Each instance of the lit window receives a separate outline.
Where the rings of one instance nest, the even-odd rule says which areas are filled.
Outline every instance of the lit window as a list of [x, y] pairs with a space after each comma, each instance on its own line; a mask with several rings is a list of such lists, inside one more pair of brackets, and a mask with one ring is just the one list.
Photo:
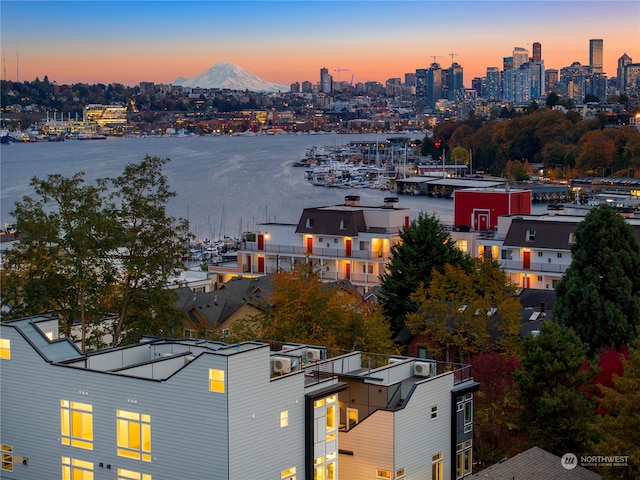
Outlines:
[[94, 480], [93, 466], [93, 462], [84, 461], [67, 457], [62, 457], [62, 480]]
[[436, 406], [432, 406], [431, 411], [431, 419], [433, 419], [437, 418], [437, 413], [438, 409], [437, 404]]
[[439, 452], [438, 454], [432, 456], [432, 480], [443, 480], [443, 453]]
[[209, 369], [209, 390], [213, 392], [222, 393], [226, 392], [225, 391], [224, 374], [224, 370], [214, 369]]
[[117, 455], [137, 460], [141, 460], [147, 462], [151, 462], [151, 434], [150, 415], [143, 414], [132, 412], [117, 410]]
[[353, 428], [358, 422], [358, 410], [353, 408], [347, 408], [347, 429]]
[[118, 475], [117, 480], [152, 480], [152, 476], [149, 474], [144, 474], [137, 472], [118, 468], [117, 473]]
[[327, 464], [327, 480], [336, 480], [337, 476], [336, 473], [336, 462], [332, 462]]
[[282, 428], [288, 426], [288, 411], [284, 411], [280, 412], [280, 427]]
[[0, 338], [0, 359], [5, 359], [7, 360], [11, 359], [10, 340], [8, 339], [4, 339]]
[[292, 467], [290, 468], [282, 471], [281, 474], [281, 479], [291, 480], [295, 480], [296, 478], [296, 467]]
[[377, 469], [376, 472], [376, 479], [391, 479], [391, 472], [386, 470]]
[[13, 471], [13, 447], [9, 445], [2, 444], [0, 447], [1, 453], [1, 469], [8, 471]]
[[93, 424], [92, 405], [64, 400], [61, 400], [61, 443], [64, 445], [93, 450]]
[[326, 408], [326, 431], [329, 432], [333, 431], [337, 428], [336, 413], [336, 405], [333, 405]]
[[402, 469], [398, 469], [396, 472], [396, 480], [405, 480], [405, 470], [403, 467]]
[[324, 406], [325, 404], [325, 399], [322, 399], [314, 401], [314, 408], [318, 408]]
[[456, 243], [457, 248], [461, 251], [465, 253], [468, 253], [468, 241], [466, 240], [457, 240]]
[[472, 473], [472, 440], [468, 440], [463, 443], [458, 444], [456, 448], [456, 479], [460, 479], [467, 475]]

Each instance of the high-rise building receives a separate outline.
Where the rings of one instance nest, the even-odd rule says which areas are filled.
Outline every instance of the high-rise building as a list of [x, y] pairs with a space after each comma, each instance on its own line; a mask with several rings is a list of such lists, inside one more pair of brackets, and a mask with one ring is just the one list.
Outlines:
[[548, 94], [555, 91], [558, 80], [558, 69], [547, 69], [545, 72], [545, 83], [546, 87], [545, 89], [545, 93]]
[[590, 39], [589, 58], [589, 64], [592, 73], [603, 73], [603, 39]]
[[620, 92], [624, 92], [624, 70], [626, 65], [633, 63], [631, 58], [625, 53], [618, 59], [617, 68], [617, 83], [619, 87]]
[[434, 107], [437, 100], [443, 98], [443, 71], [439, 63], [432, 63], [429, 69], [420, 69], [416, 70], [416, 96], [417, 102], [420, 107]]
[[632, 95], [636, 95], [640, 94], [640, 63], [631, 63], [626, 65], [624, 69], [624, 93]]
[[534, 62], [538, 62], [542, 61], [541, 47], [541, 43], [539, 42], [534, 42], [532, 45], [533, 54], [532, 55], [532, 61]]
[[516, 69], [520, 67], [520, 65], [529, 61], [529, 53], [527, 49], [520, 47], [514, 47], [513, 52], [513, 66], [512, 68]]
[[416, 74], [414, 73], [405, 73], [404, 78], [405, 78], [404, 83], [405, 86], [411, 87], [415, 87], [416, 85]]
[[446, 97], [448, 100], [455, 101], [460, 92], [464, 90], [463, 77], [463, 67], [455, 61], [448, 70], [447, 93]]
[[485, 95], [488, 101], [498, 101], [501, 99], [500, 76], [500, 72], [498, 67], [487, 67], [486, 80], [486, 93]]
[[333, 89], [333, 82], [332, 75], [330, 75], [327, 68], [323, 67], [320, 71], [319, 91], [326, 94], [330, 94]]
[[503, 70], [513, 69], [513, 57], [503, 57], [503, 67], [502, 65]]

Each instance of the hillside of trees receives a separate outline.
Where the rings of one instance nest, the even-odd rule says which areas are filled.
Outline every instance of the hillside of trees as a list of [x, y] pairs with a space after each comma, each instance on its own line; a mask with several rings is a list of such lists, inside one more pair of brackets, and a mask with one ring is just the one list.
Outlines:
[[517, 180], [526, 179], [525, 164], [540, 163], [548, 169], [552, 178], [567, 179], [579, 176], [640, 176], [640, 130], [631, 126], [608, 127], [608, 118], [604, 113], [593, 119], [583, 120], [579, 112], [572, 110], [565, 112], [542, 107], [530, 109], [526, 112], [509, 118], [499, 118], [486, 122], [474, 115], [463, 121], [441, 123], [435, 128], [433, 137], [424, 139], [422, 150], [423, 155], [431, 154], [435, 159], [440, 156], [444, 147], [446, 156], [455, 158], [458, 151], [463, 150], [462, 160], [468, 162], [471, 155], [473, 170], [481, 170], [496, 176], [510, 176]]

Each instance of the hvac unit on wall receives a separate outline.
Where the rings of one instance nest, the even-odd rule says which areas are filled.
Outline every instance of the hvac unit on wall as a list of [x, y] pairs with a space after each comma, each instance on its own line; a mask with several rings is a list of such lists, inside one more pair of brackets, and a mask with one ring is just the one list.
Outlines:
[[310, 361], [314, 361], [322, 359], [321, 358], [321, 349], [307, 348], [306, 351], [306, 360]]
[[274, 373], [289, 373], [291, 370], [291, 359], [286, 357], [274, 357], [273, 363]]
[[427, 377], [431, 375], [432, 371], [432, 367], [436, 366], [431, 364], [433, 363], [423, 362], [416, 362], [414, 365], [414, 375], [417, 376]]

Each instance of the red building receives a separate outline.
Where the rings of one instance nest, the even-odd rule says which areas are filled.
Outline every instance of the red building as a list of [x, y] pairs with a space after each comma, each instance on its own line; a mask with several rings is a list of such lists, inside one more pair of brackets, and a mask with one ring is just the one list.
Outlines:
[[471, 188], [454, 191], [454, 224], [458, 227], [467, 227], [471, 230], [482, 231], [492, 230], [496, 228], [499, 216], [513, 214], [531, 214], [531, 190], [495, 188]]

